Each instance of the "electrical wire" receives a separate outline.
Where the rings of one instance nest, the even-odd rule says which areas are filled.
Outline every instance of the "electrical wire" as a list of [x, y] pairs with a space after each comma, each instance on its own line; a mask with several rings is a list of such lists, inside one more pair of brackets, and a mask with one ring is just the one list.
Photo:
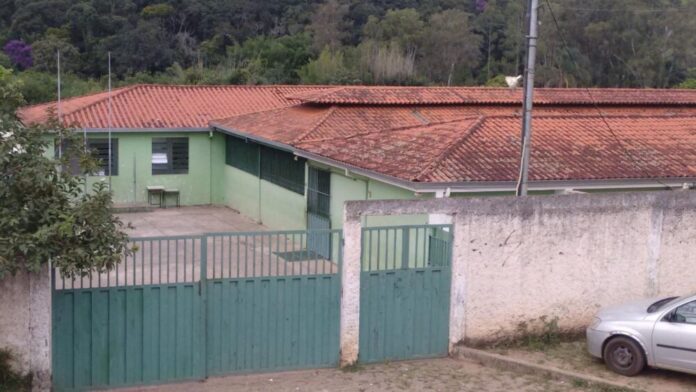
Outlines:
[[[596, 103], [591, 91], [588, 87], [583, 87], [587, 93], [590, 99], [590, 101], [596, 110], [600, 118], [614, 139], [625, 154], [638, 169], [642, 172], [645, 178], [656, 182], [663, 186], [669, 190], [673, 190], [672, 187], [665, 183], [654, 177], [650, 178], [647, 173], [617, 135], [607, 120], [604, 114]], [[579, 66], [569, 48], [563, 30], [562, 30], [554, 13], [549, 0], [545, 0], [557, 32], [568, 55], [570, 60], [577, 69]]]

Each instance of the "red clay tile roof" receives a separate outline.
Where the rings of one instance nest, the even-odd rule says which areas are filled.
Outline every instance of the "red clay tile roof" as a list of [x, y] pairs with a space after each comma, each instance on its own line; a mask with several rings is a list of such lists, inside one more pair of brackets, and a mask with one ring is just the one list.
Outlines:
[[[112, 90], [112, 128], [205, 128], [212, 119], [288, 106], [299, 102], [285, 96], [299, 93], [320, 90], [322, 86], [257, 86], [235, 85], [206, 86], [194, 85], [186, 86], [170, 85], [136, 85]], [[95, 94], [63, 100], [61, 104], [64, 122], [87, 128], [108, 128], [108, 93], [102, 92]], [[48, 118], [47, 111], [50, 107], [55, 110], [56, 102], [23, 107], [17, 113], [26, 124], [45, 122]]]
[[[471, 105], [502, 104], [510, 105], [521, 104], [523, 89], [476, 87], [438, 87], [345, 86], [334, 88], [288, 95], [288, 97], [307, 103], [324, 104], [389, 105], [467, 104]], [[545, 105], [591, 105], [595, 104], [638, 105], [694, 105], [696, 101], [696, 90], [631, 89], [585, 88], [535, 88], [534, 104]]]
[[[515, 181], [518, 176], [520, 119], [511, 109], [428, 106], [326, 106], [322, 107], [300, 105], [272, 111], [234, 117], [212, 123], [217, 127], [280, 143], [351, 166], [414, 182], [447, 183], [503, 181]], [[572, 108], [544, 107], [536, 112], [533, 123], [533, 146], [530, 167], [530, 180], [588, 180], [611, 179], [696, 178], [696, 109], [603, 107], [608, 127], [594, 108]]]
[[[209, 125], [255, 138], [279, 143], [352, 166], [413, 182], [436, 183], [515, 181], [518, 169], [521, 89], [417, 87], [235, 86], [193, 86], [137, 85], [114, 90], [112, 94], [112, 128], [204, 128]], [[577, 180], [679, 178], [696, 177], [696, 90], [650, 90], [584, 89], [536, 89], [530, 180]], [[107, 128], [107, 93], [97, 94], [64, 100], [61, 104], [65, 123], [77, 123], [86, 128]], [[18, 114], [27, 123], [41, 122], [47, 119], [46, 110], [56, 105], [49, 103], [22, 108]], [[605, 124], [594, 105], [593, 99], [610, 125]]]
[[[696, 177], [696, 117], [657, 118], [653, 117], [606, 117], [616, 139], [600, 117], [535, 117], [533, 124], [533, 146], [530, 164], [530, 180], [580, 180]], [[375, 132], [314, 142], [298, 142], [294, 147], [351, 165], [410, 181], [444, 183], [494, 181], [515, 181], [519, 171], [520, 131], [519, 117], [505, 116], [473, 119]]]

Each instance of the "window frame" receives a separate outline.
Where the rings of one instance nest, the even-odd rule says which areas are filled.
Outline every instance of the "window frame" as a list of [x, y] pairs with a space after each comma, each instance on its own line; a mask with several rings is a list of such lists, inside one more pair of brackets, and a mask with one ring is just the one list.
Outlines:
[[[189, 170], [190, 156], [190, 142], [189, 137], [154, 137], [151, 141], [151, 153], [150, 157], [151, 167], [151, 175], [157, 175], [188, 174]], [[176, 143], [185, 143], [186, 157], [174, 157]], [[162, 153], [166, 154], [167, 162], [163, 164], [161, 163], [153, 163], [152, 158], [155, 153]], [[181, 160], [185, 161], [185, 168], [176, 167], [175, 160]], [[155, 150], [157, 144], [164, 145], [162, 149], [158, 151]], [[165, 166], [156, 166], [157, 165], [167, 165]]]
[[[96, 173], [92, 172], [88, 173], [84, 171], [80, 165], [78, 157], [71, 157], [68, 166], [63, 165], [62, 170], [69, 171], [70, 174], [75, 176], [84, 175], [97, 177], [118, 176], [119, 153], [118, 142], [118, 138], [111, 138], [111, 156], [112, 166], [111, 164], [112, 173], [109, 174], [109, 165], [102, 163], [108, 161], [108, 147], [109, 139], [101, 137], [93, 138], [89, 138], [83, 139], [83, 147], [98, 163], [98, 169], [103, 170], [103, 174]], [[70, 150], [72, 144], [70, 140], [56, 140], [54, 143], [54, 155], [57, 159], [60, 156], [61, 144], [64, 151]], [[103, 160], [93, 153], [95, 149], [91, 144], [106, 144], [107, 154]]]
[[[100, 174], [90, 173], [90, 175], [104, 177], [111, 175], [112, 176], [118, 176], [118, 138], [111, 138], [111, 173], [109, 173], [108, 156], [108, 150], [109, 138], [92, 138], [94, 139], [87, 138], [86, 145], [87, 149], [96, 161], [97, 159], [99, 169], [103, 170], [104, 174]], [[106, 144], [106, 156], [103, 160], [94, 154], [95, 149], [91, 144]]]

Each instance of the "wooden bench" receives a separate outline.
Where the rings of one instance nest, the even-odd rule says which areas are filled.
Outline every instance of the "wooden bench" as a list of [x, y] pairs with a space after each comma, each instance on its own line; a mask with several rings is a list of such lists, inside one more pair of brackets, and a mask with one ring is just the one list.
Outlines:
[[[163, 206], [164, 196], [165, 189], [164, 186], [147, 186], [148, 202], [149, 205], [157, 205], [161, 208]], [[153, 196], [157, 197], [157, 201], [153, 203]]]

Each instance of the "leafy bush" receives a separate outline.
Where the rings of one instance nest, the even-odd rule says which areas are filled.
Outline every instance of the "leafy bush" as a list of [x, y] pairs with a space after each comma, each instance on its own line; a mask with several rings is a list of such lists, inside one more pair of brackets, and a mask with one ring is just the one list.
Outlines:
[[22, 392], [31, 390], [31, 375], [29, 374], [23, 375], [19, 374], [13, 370], [10, 364], [12, 357], [11, 351], [4, 349], [0, 349], [0, 391], [7, 392]]

